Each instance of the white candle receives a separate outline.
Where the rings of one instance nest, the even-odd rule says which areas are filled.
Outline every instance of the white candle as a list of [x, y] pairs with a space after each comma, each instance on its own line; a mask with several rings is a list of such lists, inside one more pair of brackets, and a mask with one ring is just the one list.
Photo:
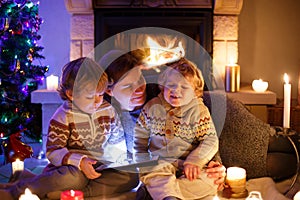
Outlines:
[[226, 182], [229, 186], [232, 192], [235, 193], [241, 193], [245, 191], [246, 189], [246, 170], [242, 168], [238, 167], [231, 167], [227, 168]]
[[46, 78], [47, 89], [50, 90], [56, 90], [58, 87], [58, 76], [51, 75]]
[[283, 128], [290, 128], [290, 111], [291, 95], [291, 84], [289, 84], [289, 78], [287, 74], [285, 72], [284, 77], [284, 82], [285, 80], [284, 87], [284, 105], [283, 122]]
[[300, 200], [300, 192], [299, 190], [293, 198], [293, 200]]
[[246, 178], [246, 170], [242, 168], [238, 167], [231, 167], [227, 168], [227, 175], [226, 179], [229, 180], [233, 180]]
[[300, 73], [299, 71], [298, 85], [298, 106], [300, 106]]
[[38, 196], [34, 194], [32, 194], [30, 190], [27, 188], [25, 189], [25, 193], [20, 196], [19, 200], [40, 200]]
[[20, 159], [16, 159], [16, 161], [12, 162], [12, 174], [13, 174], [17, 171], [23, 171], [24, 169], [24, 162], [19, 160]]
[[213, 198], [213, 200], [220, 200], [218, 196], [216, 194]]
[[252, 85], [253, 90], [257, 92], [265, 92], [267, 90], [268, 86], [268, 82], [262, 81], [262, 79], [257, 79], [259, 80], [253, 80]]

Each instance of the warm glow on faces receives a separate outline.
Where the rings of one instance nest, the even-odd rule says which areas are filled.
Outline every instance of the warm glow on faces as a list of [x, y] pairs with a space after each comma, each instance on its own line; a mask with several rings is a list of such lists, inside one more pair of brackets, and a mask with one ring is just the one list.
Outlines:
[[191, 100], [195, 98], [195, 91], [194, 87], [191, 83], [191, 78], [186, 78], [178, 72], [174, 70], [172, 70], [168, 75], [164, 87], [163, 91], [165, 100], [171, 105], [174, 107], [178, 107], [181, 106], [186, 105], [191, 102]]
[[146, 89], [146, 82], [143, 76], [139, 67], [135, 67], [123, 76], [125, 77], [121, 79], [113, 86], [113, 87], [111, 95], [118, 101], [120, 105], [123, 110], [131, 111], [135, 109], [136, 107], [141, 106], [145, 103], [146, 97], [145, 91]]
[[95, 112], [100, 106], [103, 102], [103, 96], [104, 92], [95, 92], [95, 89], [91, 89], [91, 87], [85, 87], [79, 94], [75, 94], [72, 99], [74, 104], [75, 105], [82, 111], [86, 113], [91, 114]]

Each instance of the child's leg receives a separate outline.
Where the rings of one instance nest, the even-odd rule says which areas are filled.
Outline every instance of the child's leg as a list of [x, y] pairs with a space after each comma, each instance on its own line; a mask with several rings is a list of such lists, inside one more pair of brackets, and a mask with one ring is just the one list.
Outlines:
[[205, 197], [211, 195], [215, 195], [217, 192], [217, 185], [214, 184], [214, 178], [208, 178], [206, 173], [203, 172], [198, 179], [191, 181], [183, 176], [179, 178], [175, 177], [176, 168], [171, 164], [166, 165], [159, 169], [146, 174], [141, 175], [140, 179], [146, 186], [149, 192], [153, 199], [162, 199], [168, 196], [173, 196], [182, 199], [197, 199]]
[[85, 197], [99, 196], [106, 197], [111, 196], [116, 194], [119, 193], [127, 192], [138, 186], [139, 182], [138, 176], [138, 172], [134, 173], [132, 169], [130, 172], [126, 171], [120, 171], [112, 169], [106, 169], [108, 170], [104, 170], [100, 173], [103, 174], [98, 178], [90, 181], [86, 188], [83, 190]]
[[44, 198], [47, 193], [55, 191], [60, 191], [72, 189], [76, 190], [77, 189], [81, 189], [87, 185], [88, 180], [85, 176], [79, 169], [73, 166], [70, 165], [66, 166], [54, 167], [49, 170], [44, 172], [41, 174], [34, 177], [18, 181], [17, 183], [10, 187], [8, 189], [15, 199], [18, 199], [21, 194], [23, 194], [26, 188], [30, 189], [32, 193], [37, 194], [40, 198]]
[[160, 199], [162, 199], [168, 196], [173, 196], [181, 199], [185, 199], [184, 198], [180, 190], [180, 187], [177, 180], [175, 175], [176, 171], [176, 169], [172, 164], [168, 163], [168, 164], [164, 163], [163, 165], [161, 162], [162, 167], [158, 169], [158, 166], [154, 171], [144, 174], [141, 175], [140, 179], [145, 185], [152, 198], [155, 200]]
[[207, 197], [205, 196], [216, 195], [217, 193], [217, 187], [219, 187], [215, 184], [214, 183], [214, 179], [212, 178], [208, 178], [206, 173], [203, 172], [198, 179], [191, 181], [186, 178], [183, 176], [177, 179], [181, 191], [184, 197], [184, 199], [197, 199]]

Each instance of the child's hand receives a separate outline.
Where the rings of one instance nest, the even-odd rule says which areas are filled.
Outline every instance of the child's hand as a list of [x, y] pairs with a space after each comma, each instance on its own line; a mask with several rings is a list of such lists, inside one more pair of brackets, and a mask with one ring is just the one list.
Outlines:
[[80, 167], [82, 171], [86, 176], [86, 177], [90, 179], [94, 179], [100, 177], [101, 175], [101, 173], [96, 172], [93, 166], [94, 163], [95, 165], [97, 161], [89, 158], [87, 157], [86, 157], [82, 159], [80, 163]]
[[190, 181], [194, 180], [198, 178], [201, 172], [201, 171], [200, 167], [192, 164], [188, 164], [184, 165], [184, 171], [186, 178], [190, 180]]

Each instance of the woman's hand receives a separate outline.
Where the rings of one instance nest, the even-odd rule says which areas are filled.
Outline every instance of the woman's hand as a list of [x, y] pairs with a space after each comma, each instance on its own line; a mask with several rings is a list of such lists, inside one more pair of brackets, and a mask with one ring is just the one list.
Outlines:
[[100, 177], [101, 175], [101, 173], [96, 172], [93, 166], [94, 163], [95, 165], [97, 161], [89, 158], [87, 157], [86, 157], [82, 159], [80, 163], [80, 167], [82, 171], [86, 176], [86, 177], [90, 179], [94, 179]]
[[201, 170], [199, 166], [191, 164], [188, 164], [184, 165], [184, 173], [187, 179], [191, 180], [190, 181], [194, 180], [198, 178], [201, 172]]
[[214, 178], [215, 180], [215, 184], [218, 185], [218, 190], [223, 190], [224, 188], [224, 182], [226, 174], [226, 168], [221, 164], [217, 161], [210, 161], [207, 167], [206, 172], [208, 177], [210, 178]]

